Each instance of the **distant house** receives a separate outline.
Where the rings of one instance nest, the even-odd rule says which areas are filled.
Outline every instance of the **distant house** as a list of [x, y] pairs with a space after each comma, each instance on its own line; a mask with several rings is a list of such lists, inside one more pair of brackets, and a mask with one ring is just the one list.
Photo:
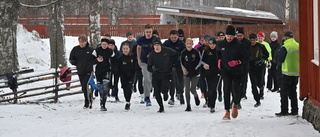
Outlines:
[[320, 69], [319, 65], [320, 65], [319, 47], [320, 43], [319, 38], [320, 34], [319, 28], [320, 24], [319, 20], [320, 10], [320, 2], [317, 0], [299, 0], [299, 11], [300, 47], [299, 51], [300, 53], [300, 99], [304, 101], [303, 113], [302, 117], [310, 122], [314, 125], [314, 128], [320, 131]]
[[162, 6], [157, 6], [157, 12], [163, 16], [162, 18], [161, 24], [218, 24], [216, 23], [225, 24], [283, 24], [282, 20], [271, 12], [246, 10], [237, 8], [223, 7], [200, 6], [190, 7], [182, 7]]

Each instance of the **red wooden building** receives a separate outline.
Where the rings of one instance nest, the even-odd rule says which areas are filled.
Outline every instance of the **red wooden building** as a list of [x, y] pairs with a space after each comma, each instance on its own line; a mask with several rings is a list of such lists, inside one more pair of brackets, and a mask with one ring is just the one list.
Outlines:
[[315, 129], [320, 130], [320, 82], [319, 51], [319, 43], [320, 45], [319, 36], [320, 36], [319, 29], [320, 24], [319, 20], [320, 10], [320, 2], [317, 0], [299, 0], [299, 15], [300, 49], [299, 48], [300, 54], [300, 100], [305, 99], [304, 101], [303, 114], [303, 118], [307, 120], [313, 124]]

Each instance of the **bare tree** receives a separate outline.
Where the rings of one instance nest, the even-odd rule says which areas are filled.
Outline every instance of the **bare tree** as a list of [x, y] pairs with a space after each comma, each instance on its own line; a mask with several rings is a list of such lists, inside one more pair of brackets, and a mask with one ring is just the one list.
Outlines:
[[49, 17], [49, 22], [50, 38], [50, 42], [51, 68], [57, 68], [60, 63], [63, 66], [67, 66], [67, 63], [65, 55], [65, 47], [64, 28], [64, 18], [63, 11], [62, 0], [56, 0], [58, 1], [50, 6], [49, 5], [50, 10]]
[[0, 55], [0, 59], [1, 57], [0, 64], [0, 74], [3, 74], [7, 72], [19, 70], [18, 69], [19, 62], [18, 64], [17, 47], [16, 35], [17, 27], [17, 23], [19, 12], [20, 5], [18, 0], [1, 0], [0, 3]]
[[90, 42], [93, 48], [97, 48], [95, 47], [100, 43], [101, 35], [100, 17], [99, 11], [100, 13], [101, 5], [100, 1], [90, 1], [89, 4], [90, 4], [90, 8], [91, 12], [89, 16], [89, 20], [90, 36]]

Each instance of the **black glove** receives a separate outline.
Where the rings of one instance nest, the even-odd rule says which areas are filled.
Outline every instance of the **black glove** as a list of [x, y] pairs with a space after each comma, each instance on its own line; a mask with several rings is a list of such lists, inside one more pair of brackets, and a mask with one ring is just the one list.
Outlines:
[[176, 67], [172, 67], [171, 71], [172, 69], [172, 72], [176, 72]]
[[157, 68], [154, 66], [152, 66], [152, 68], [153, 72], [157, 71]]

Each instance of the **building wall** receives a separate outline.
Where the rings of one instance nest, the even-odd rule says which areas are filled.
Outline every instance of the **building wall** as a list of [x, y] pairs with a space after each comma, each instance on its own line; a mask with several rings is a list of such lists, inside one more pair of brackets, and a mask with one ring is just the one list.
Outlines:
[[[299, 22], [300, 36], [299, 34], [300, 40], [300, 50], [299, 48], [300, 56], [300, 100], [304, 99], [303, 113], [302, 117], [307, 120], [314, 125], [314, 128], [320, 132], [320, 115], [319, 117], [320, 111], [320, 80], [319, 65], [311, 61], [315, 59], [315, 53], [319, 55], [319, 51], [315, 51], [315, 47], [319, 49], [319, 42], [314, 44], [314, 38], [318, 39], [319, 35], [319, 28], [314, 27], [313, 18], [314, 20], [313, 14], [314, 16], [313, 7], [313, 0], [299, 0]], [[320, 26], [319, 22], [316, 23]], [[315, 12], [319, 12], [319, 10]], [[319, 56], [317, 59], [319, 60]]]

